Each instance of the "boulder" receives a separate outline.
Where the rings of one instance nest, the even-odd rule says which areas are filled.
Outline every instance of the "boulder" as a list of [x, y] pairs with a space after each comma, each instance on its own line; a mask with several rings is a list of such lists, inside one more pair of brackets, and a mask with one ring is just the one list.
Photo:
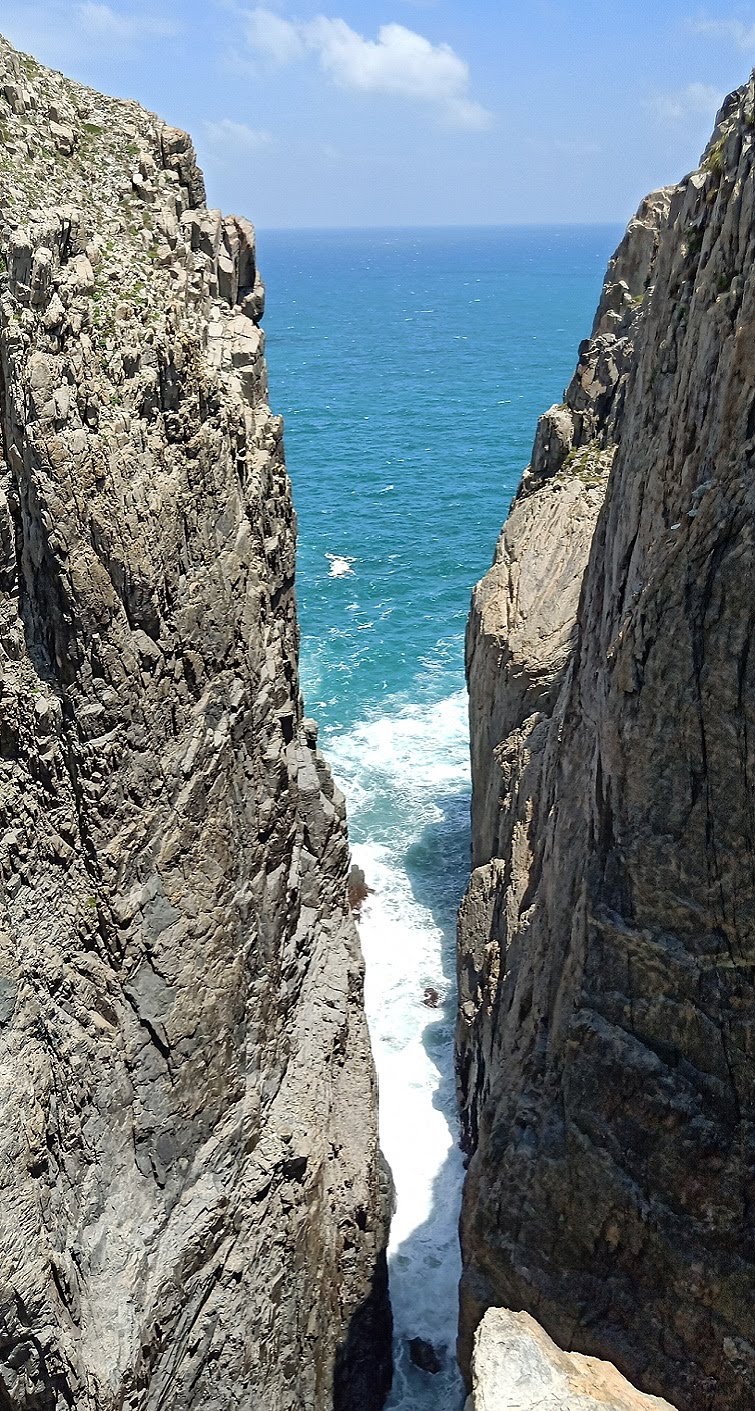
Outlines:
[[531, 1316], [502, 1309], [491, 1309], [485, 1316], [476, 1335], [473, 1362], [473, 1393], [467, 1404], [467, 1411], [675, 1411], [669, 1402], [639, 1392], [609, 1363], [594, 1358], [562, 1352]]

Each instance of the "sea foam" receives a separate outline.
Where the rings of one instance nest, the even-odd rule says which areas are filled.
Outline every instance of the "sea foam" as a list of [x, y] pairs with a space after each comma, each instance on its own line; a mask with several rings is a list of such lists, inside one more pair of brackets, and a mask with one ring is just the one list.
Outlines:
[[[453, 1069], [455, 915], [468, 857], [468, 742], [465, 692], [459, 691], [433, 704], [405, 706], [361, 722], [348, 732], [328, 738], [325, 746], [348, 800], [355, 858], [373, 891], [364, 906], [359, 929], [366, 960], [366, 1005], [380, 1082], [381, 1142], [393, 1173], [397, 1197], [389, 1251], [391, 1294], [395, 1324], [396, 1377], [388, 1405], [391, 1411], [416, 1411], [427, 1406], [439, 1411], [457, 1411], [464, 1399], [455, 1359], [457, 1290], [460, 1268], [457, 1226], [463, 1169], [458, 1140]], [[444, 1360], [443, 1370], [435, 1376], [419, 1371], [410, 1361], [407, 1342], [415, 1336], [428, 1340]], [[437, 989], [440, 1007], [431, 1010], [424, 1002], [425, 988]]]

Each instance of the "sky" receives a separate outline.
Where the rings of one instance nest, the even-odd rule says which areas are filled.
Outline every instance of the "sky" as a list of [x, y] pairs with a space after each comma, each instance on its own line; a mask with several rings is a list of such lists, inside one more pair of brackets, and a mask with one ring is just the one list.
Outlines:
[[625, 222], [648, 190], [677, 179], [696, 165], [723, 95], [745, 81], [755, 61], [755, 3], [683, 0], [264, 0], [0, 0], [0, 33], [40, 60], [104, 91], [136, 98], [170, 122], [191, 131], [206, 174], [210, 203], [249, 216], [262, 228]]

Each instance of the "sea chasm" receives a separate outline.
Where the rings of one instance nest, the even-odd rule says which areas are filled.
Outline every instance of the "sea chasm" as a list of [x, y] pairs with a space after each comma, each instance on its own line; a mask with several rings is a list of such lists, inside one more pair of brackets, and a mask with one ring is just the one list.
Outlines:
[[131, 102], [104, 96], [0, 44], [0, 1245], [0, 1406], [3, 1411], [382, 1411], [749, 1411], [755, 1355], [750, 1187], [754, 1155], [752, 777], [753, 378], [754, 80], [727, 98], [698, 169], [643, 201], [625, 233], [606, 227], [261, 232], [211, 206], [190, 136]]

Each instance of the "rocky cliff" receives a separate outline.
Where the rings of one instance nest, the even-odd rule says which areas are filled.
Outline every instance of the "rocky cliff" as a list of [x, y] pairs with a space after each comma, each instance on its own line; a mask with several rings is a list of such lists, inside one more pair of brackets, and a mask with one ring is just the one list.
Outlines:
[[247, 222], [208, 210], [190, 139], [130, 103], [112, 101], [47, 71], [0, 40], [0, 658], [0, 1102], [0, 1406], [17, 1411], [126, 1411], [369, 1409], [381, 1404], [389, 1371], [384, 1204], [377, 1142], [375, 1084], [362, 1005], [362, 961], [346, 902], [347, 846], [343, 807], [300, 706], [294, 578], [295, 528], [278, 419], [269, 411], [254, 234]]
[[471, 1158], [463, 1205], [462, 1362], [468, 1368], [473, 1332], [486, 1308], [496, 1304], [533, 1313], [562, 1347], [609, 1358], [641, 1389], [666, 1396], [683, 1411], [748, 1411], [755, 1372], [755, 653], [751, 650], [755, 617], [755, 95], [752, 82], [727, 100], [699, 170], [644, 203], [611, 264], [595, 326], [562, 406], [547, 412], [490, 572], [475, 593], [468, 638], [474, 796], [474, 874], [460, 915], [458, 1069], [464, 1139]]

